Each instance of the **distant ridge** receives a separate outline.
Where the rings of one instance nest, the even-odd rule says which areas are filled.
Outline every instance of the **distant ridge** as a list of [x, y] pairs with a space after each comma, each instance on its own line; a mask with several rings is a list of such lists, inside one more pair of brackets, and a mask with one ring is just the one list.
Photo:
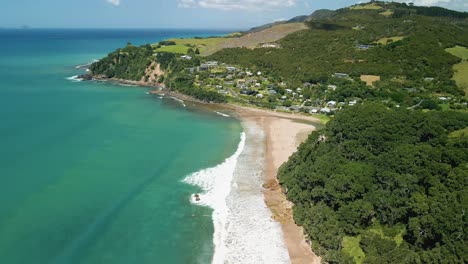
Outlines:
[[297, 16], [291, 19], [284, 21], [279, 21], [271, 23], [266, 24], [261, 26], [255, 27], [245, 32], [246, 34], [248, 33], [252, 33], [261, 31], [272, 27], [278, 25], [283, 24], [294, 23], [298, 23], [305, 22], [313, 20], [321, 20], [326, 19], [330, 17], [334, 14], [335, 14], [335, 11], [326, 9], [315, 10], [312, 14], [308, 15], [305, 15]]

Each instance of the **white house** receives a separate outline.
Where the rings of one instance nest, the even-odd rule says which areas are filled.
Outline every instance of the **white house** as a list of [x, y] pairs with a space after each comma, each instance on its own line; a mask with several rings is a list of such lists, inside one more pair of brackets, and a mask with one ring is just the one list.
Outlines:
[[284, 90], [288, 93], [292, 93], [292, 90], [290, 89], [286, 89]]
[[335, 85], [328, 85], [328, 89], [335, 91], [337, 88], [337, 86]]
[[325, 113], [326, 114], [331, 113], [331, 109], [326, 107], [324, 109], [323, 107], [320, 111], [321, 113]]
[[262, 99], [264, 96], [263, 94], [258, 94], [257, 93], [256, 98]]

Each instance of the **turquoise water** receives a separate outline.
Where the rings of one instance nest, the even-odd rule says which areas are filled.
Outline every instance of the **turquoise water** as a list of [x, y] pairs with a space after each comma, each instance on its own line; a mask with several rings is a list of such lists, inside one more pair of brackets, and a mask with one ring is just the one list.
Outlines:
[[125, 30], [0, 30], [0, 263], [208, 263], [213, 255], [211, 209], [192, 205], [189, 200], [191, 194], [197, 192], [197, 188], [180, 182], [190, 173], [218, 164], [234, 152], [239, 142], [240, 124], [234, 119], [220, 117], [213, 113], [187, 110], [180, 103], [147, 95], [145, 88], [119, 86], [114, 84], [90, 82], [73, 82], [65, 78], [82, 73], [74, 67], [101, 57], [112, 50], [129, 42], [141, 44], [171, 37], [183, 37], [219, 34], [223, 32]]

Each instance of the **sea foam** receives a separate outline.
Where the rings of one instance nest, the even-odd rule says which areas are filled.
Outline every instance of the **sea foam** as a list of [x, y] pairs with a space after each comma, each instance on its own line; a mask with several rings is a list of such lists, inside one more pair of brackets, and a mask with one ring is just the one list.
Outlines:
[[81, 79], [80, 79], [78, 75], [74, 75], [76, 76], [67, 77], [66, 79], [71, 81], [74, 82], [80, 82], [83, 80]]
[[226, 117], [230, 117], [230, 115], [225, 114], [221, 112], [215, 111], [215, 113], [221, 116]]
[[229, 263], [245, 263], [250, 264], [273, 263], [277, 264], [290, 263], [287, 249], [282, 238], [282, 231], [280, 225], [271, 218], [271, 212], [265, 205], [262, 191], [264, 158], [265, 150], [263, 131], [254, 123], [244, 123], [245, 132], [241, 134], [241, 141], [235, 153], [221, 164], [215, 167], [202, 170], [188, 176], [183, 182], [199, 186], [204, 190], [199, 196], [198, 202], [194, 194], [191, 198], [193, 203], [208, 206], [214, 209], [213, 215], [214, 231], [213, 239], [215, 250], [212, 263], [216, 264]]

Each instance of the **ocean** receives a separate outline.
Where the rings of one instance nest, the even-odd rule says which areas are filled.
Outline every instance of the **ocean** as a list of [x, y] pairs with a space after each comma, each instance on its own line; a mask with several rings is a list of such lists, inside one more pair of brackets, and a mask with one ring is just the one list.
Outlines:
[[[56, 29], [38, 30], [0, 30], [0, 263], [210, 263], [215, 253], [214, 239], [216, 220], [212, 209], [218, 206], [223, 213], [223, 204], [218, 204], [229, 194], [229, 181], [245, 141], [240, 122], [231, 117], [204, 110], [169, 99], [147, 95], [148, 88], [135, 87], [99, 82], [79, 82], [69, 78], [84, 72], [75, 66], [91, 62], [130, 42], [137, 45], [155, 42], [172, 37], [212, 36], [227, 33], [219, 31], [147, 30], [62, 30]], [[197, 193], [202, 194], [202, 206], [196, 204], [193, 197]], [[225, 186], [213, 193], [213, 184]], [[217, 177], [218, 184], [212, 181]]]

